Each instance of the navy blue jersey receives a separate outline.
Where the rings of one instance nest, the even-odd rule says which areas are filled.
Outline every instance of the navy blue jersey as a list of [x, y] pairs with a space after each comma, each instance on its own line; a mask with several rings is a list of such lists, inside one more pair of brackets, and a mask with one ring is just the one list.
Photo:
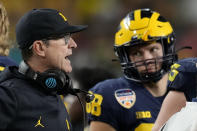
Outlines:
[[0, 131], [71, 131], [72, 129], [67, 111], [60, 97], [57, 93], [53, 92], [48, 92], [35, 81], [27, 78], [23, 75], [19, 73], [17, 67], [13, 66], [5, 69], [1, 74], [0, 81]]
[[197, 58], [188, 58], [180, 60], [178, 62], [171, 66], [171, 72], [169, 73], [168, 88], [170, 90], [174, 90], [184, 92], [184, 93], [186, 97], [187, 101], [190, 101], [197, 96]]
[[88, 114], [88, 118], [89, 122], [94, 121], [99, 121], [104, 122], [110, 125], [118, 131], [151, 131], [153, 125], [160, 110], [161, 105], [164, 98], [164, 96], [160, 97], [153, 97], [143, 86], [143, 85], [127, 79], [123, 77], [120, 77], [120, 78], [108, 80], [99, 83], [89, 91], [93, 93], [94, 93], [95, 97], [93, 101], [90, 103], [86, 105], [86, 111]]
[[15, 62], [10, 58], [6, 56], [0, 56], [0, 72], [4, 70], [6, 68], [4, 67], [11, 66], [17, 66], [16, 62]]

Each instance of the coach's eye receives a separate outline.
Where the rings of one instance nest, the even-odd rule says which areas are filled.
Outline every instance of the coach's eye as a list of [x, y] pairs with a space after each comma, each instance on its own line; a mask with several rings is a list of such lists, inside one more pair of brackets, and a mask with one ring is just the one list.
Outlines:
[[69, 34], [71, 33], [67, 34], [64, 36], [66, 46], [68, 44], [71, 38], [71, 34]]

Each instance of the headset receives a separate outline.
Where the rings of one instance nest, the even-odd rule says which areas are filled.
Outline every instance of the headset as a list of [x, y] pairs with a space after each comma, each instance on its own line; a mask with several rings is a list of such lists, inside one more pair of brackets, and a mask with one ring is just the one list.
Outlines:
[[70, 91], [72, 91], [72, 82], [68, 75], [63, 71], [59, 69], [49, 69], [41, 73], [40, 72], [36, 72], [29, 67], [24, 61], [22, 61], [19, 66], [19, 67], [18, 71], [29, 78], [34, 80], [42, 86], [46, 91], [51, 92], [55, 92], [55, 90], [58, 94], [62, 95], [69, 92]]
[[73, 88], [72, 81], [65, 71], [58, 69], [49, 69], [41, 73], [40, 72], [36, 72], [28, 66], [28, 65], [25, 61], [21, 61], [18, 71], [22, 74], [33, 80], [34, 80], [42, 86], [46, 91], [51, 92], [57, 92], [57, 94], [62, 95], [68, 94], [77, 95], [77, 93], [82, 93], [86, 94], [86, 102], [90, 102], [94, 99], [94, 95], [89, 93], [86, 91], [79, 89]]

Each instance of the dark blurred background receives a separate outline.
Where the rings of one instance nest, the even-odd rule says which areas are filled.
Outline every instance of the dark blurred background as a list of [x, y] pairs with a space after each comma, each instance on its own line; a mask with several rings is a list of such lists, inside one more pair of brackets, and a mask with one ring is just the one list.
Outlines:
[[117, 27], [121, 19], [126, 16], [127, 13], [135, 9], [144, 8], [150, 8], [161, 13], [167, 20], [169, 20], [174, 28], [177, 37], [176, 44], [177, 49], [184, 45], [191, 46], [194, 48], [191, 50], [183, 50], [179, 52], [179, 57], [182, 58], [197, 55], [196, 47], [197, 37], [197, 0], [188, 0], [190, 1], [182, 0], [116, 0], [1, 0], [7, 10], [9, 16], [10, 24], [10, 38], [12, 41], [14, 46], [10, 52], [10, 56], [19, 63], [21, 59], [19, 52], [15, 43], [15, 27], [16, 23], [21, 16], [26, 12], [34, 8], [54, 8], [61, 11], [68, 19], [69, 23], [74, 24], [85, 24], [89, 25], [88, 30], [75, 34], [74, 38], [78, 45], [78, 48], [74, 50], [74, 54], [72, 58], [72, 63], [73, 69], [77, 68], [88, 67], [96, 67], [107, 68], [113, 72], [120, 74], [120, 67], [118, 62], [112, 62], [111, 59], [116, 58], [113, 51], [114, 36]]

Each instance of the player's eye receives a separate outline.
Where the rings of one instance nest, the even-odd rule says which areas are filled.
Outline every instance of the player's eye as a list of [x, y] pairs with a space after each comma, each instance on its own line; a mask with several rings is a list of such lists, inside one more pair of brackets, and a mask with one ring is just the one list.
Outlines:
[[150, 52], [153, 53], [158, 52], [159, 49], [156, 47], [154, 47], [150, 49]]
[[139, 57], [143, 55], [142, 54], [140, 51], [136, 51], [130, 54], [135, 57]]

